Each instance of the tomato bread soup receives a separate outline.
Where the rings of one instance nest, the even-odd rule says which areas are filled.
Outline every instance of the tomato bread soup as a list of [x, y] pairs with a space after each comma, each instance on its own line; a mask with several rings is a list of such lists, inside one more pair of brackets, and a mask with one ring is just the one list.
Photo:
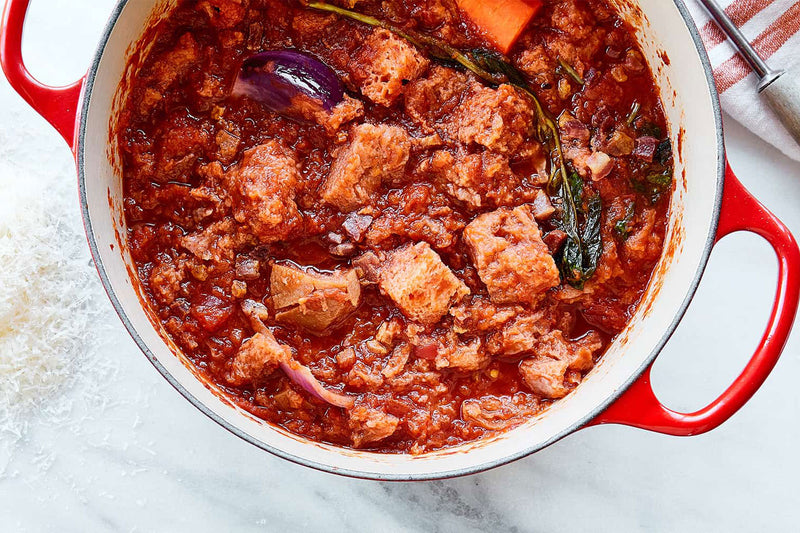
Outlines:
[[486, 24], [486, 3], [449, 0], [351, 0], [329, 3], [282, 0], [184, 0], [148, 34], [147, 51], [123, 103], [116, 132], [122, 163], [128, 240], [145, 296], [164, 330], [195, 366], [233, 401], [261, 419], [313, 440], [375, 451], [419, 454], [477, 439], [518, 426], [576, 388], [631, 317], [662, 252], [672, 184], [672, 154], [658, 92], [630, 28], [604, 0], [530, 0], [507, 25]]

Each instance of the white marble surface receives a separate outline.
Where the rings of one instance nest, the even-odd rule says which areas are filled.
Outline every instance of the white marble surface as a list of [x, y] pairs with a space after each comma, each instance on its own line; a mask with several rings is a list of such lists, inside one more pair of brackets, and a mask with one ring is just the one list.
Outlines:
[[[93, 363], [109, 366], [100, 384], [81, 381], [62, 393], [76, 400], [76, 407], [59, 426], [32, 417], [27, 436], [14, 449], [0, 475], [0, 531], [460, 531], [783, 531], [796, 529], [800, 395], [795, 381], [800, 372], [800, 333], [796, 331], [774, 373], [750, 403], [721, 428], [696, 438], [674, 438], [616, 426], [585, 429], [537, 454], [491, 472], [455, 480], [408, 484], [391, 484], [344, 479], [290, 464], [242, 442], [199, 413], [164, 381], [133, 344], [100, 293], [98, 304], [107, 306], [109, 341]], [[735, 375], [760, 337], [772, 297], [776, 265], [767, 245], [752, 235], [734, 235], [716, 248], [699, 292], [680, 328], [657, 362], [654, 377], [656, 390], [669, 406], [686, 409], [698, 407], [722, 390]], [[109, 0], [34, 0], [24, 47], [30, 68], [45, 82], [69, 82], [85, 68], [113, 2]], [[2, 81], [0, 85], [0, 168], [31, 176], [48, 176], [24, 185], [52, 190], [47, 180], [63, 183], [62, 189], [73, 195], [74, 173], [66, 146]], [[749, 189], [800, 235], [800, 164], [789, 161], [728, 119], [727, 140], [732, 164]], [[97, 416], [84, 416], [99, 400], [85, 392], [100, 393], [103, 407]], [[69, 215], [78, 221], [77, 195]], [[12, 186], [7, 176], [0, 175], [0, 188]]]

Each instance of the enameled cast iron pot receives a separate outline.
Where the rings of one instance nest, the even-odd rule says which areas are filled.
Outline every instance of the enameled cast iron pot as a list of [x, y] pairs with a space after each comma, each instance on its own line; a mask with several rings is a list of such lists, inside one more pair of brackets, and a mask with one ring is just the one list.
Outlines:
[[[204, 381], [166, 337], [143, 303], [125, 240], [121, 179], [110, 130], [121, 98], [120, 81], [133, 73], [125, 72], [126, 58], [147, 27], [168, 11], [170, 0], [119, 0], [87, 75], [72, 85], [57, 88], [41, 85], [25, 70], [20, 51], [23, 24], [29, 0], [7, 0], [3, 17], [0, 56], [5, 73], [12, 86], [65, 137], [76, 158], [81, 203], [87, 236], [100, 277], [118, 314], [140, 348], [167, 381], [201, 411], [238, 436], [285, 459], [333, 473], [384, 480], [418, 480], [462, 475], [489, 469], [535, 452], [582, 427], [605, 423], [623, 424], [673, 435], [693, 435], [712, 430], [734, 414], [752, 396], [774, 367], [791, 329], [800, 294], [800, 254], [790, 231], [744, 189], [728, 167], [724, 149], [720, 108], [707, 55], [682, 0], [611, 0], [634, 26], [660, 89], [675, 150], [675, 187], [665, 251], [635, 317], [578, 389], [532, 421], [497, 437], [420, 456], [368, 453], [313, 442], [264, 423], [233, 405]], [[715, 242], [736, 230], [758, 233], [772, 245], [778, 257], [778, 287], [767, 329], [751, 360], [733, 384], [709, 406], [691, 414], [666, 409], [653, 394], [649, 378], [651, 365], [681, 319], [697, 287]]]

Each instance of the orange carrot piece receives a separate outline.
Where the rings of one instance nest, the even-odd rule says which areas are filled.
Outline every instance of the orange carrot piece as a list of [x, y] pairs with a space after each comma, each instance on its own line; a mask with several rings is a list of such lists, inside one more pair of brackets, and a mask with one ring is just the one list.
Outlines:
[[507, 53], [519, 37], [530, 21], [536, 14], [542, 6], [542, 0], [457, 0], [458, 6], [498, 49], [503, 54]]

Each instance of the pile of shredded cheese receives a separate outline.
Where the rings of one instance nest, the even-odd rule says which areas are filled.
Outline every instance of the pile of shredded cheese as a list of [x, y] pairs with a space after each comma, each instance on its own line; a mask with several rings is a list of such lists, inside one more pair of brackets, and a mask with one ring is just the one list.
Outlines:
[[[0, 203], [0, 443], [3, 449], [0, 455], [0, 474], [13, 452], [13, 447], [24, 438], [32, 422], [37, 421], [52, 427], [67, 422], [73, 410], [73, 400], [67, 393], [78, 380], [90, 381], [107, 373], [108, 368], [98, 368], [95, 352], [108, 317], [108, 309], [80, 227], [74, 181], [58, 175], [65, 183], [52, 189], [42, 188], [29, 175], [26, 187], [5, 186]], [[3, 165], [0, 185], [15, 168]]]

